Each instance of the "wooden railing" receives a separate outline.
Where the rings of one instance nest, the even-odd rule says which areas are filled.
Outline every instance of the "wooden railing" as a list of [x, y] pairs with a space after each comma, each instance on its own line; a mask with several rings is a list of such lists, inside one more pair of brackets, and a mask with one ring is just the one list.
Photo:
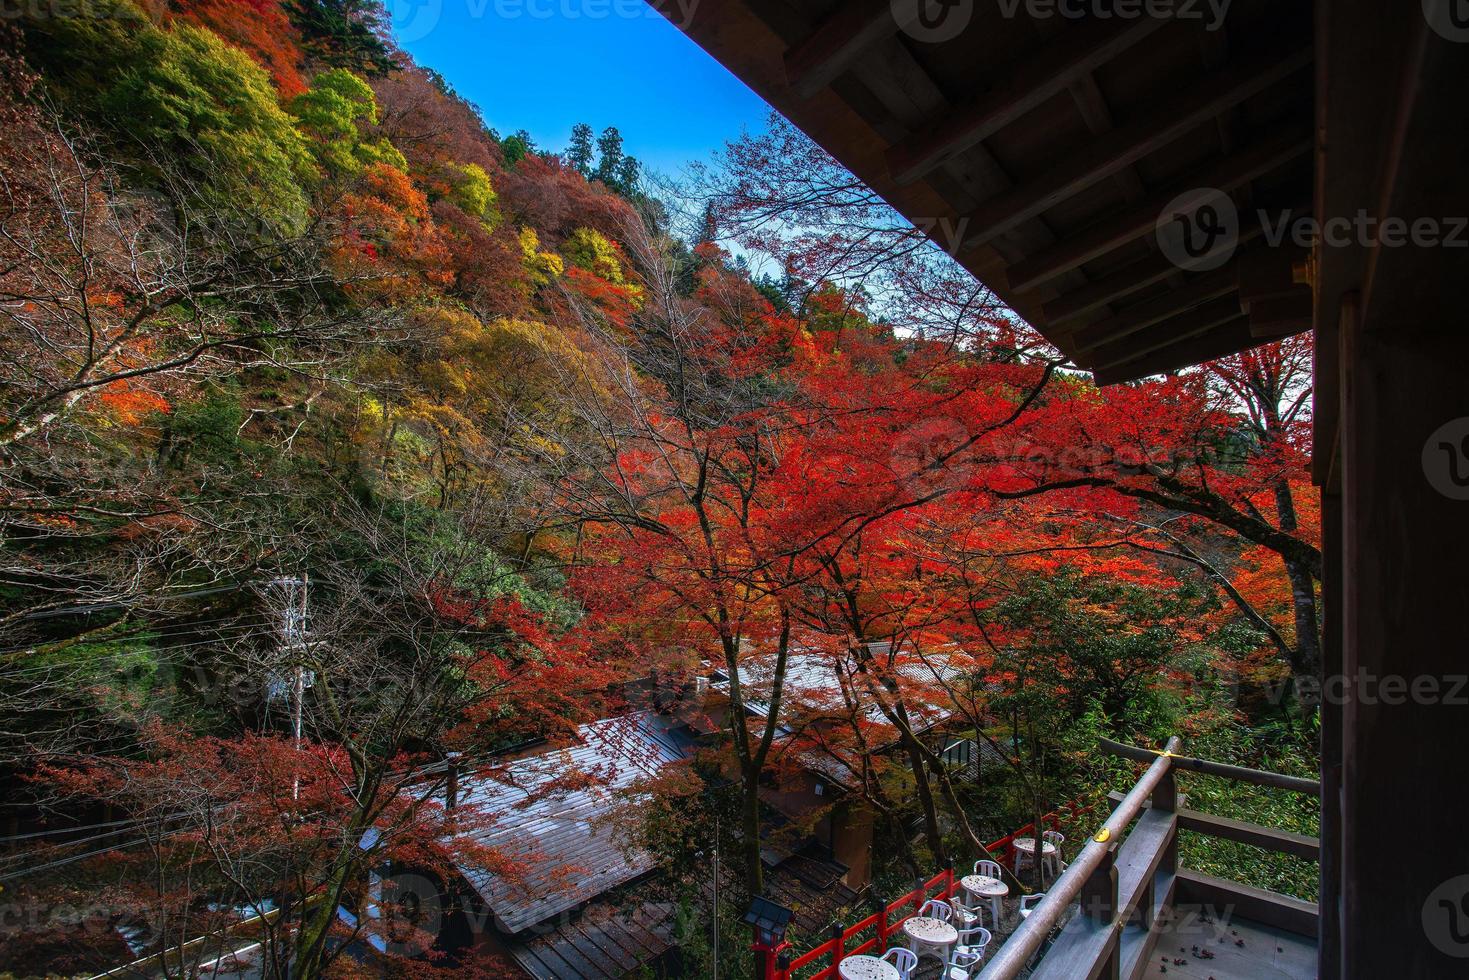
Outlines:
[[1035, 980], [1069, 980], [1098, 977], [1137, 978], [1146, 970], [1159, 937], [1154, 920], [1172, 903], [1181, 878], [1188, 877], [1192, 889], [1253, 919], [1308, 936], [1314, 935], [1316, 911], [1312, 904], [1204, 876], [1185, 876], [1177, 867], [1177, 835], [1180, 828], [1306, 857], [1314, 857], [1320, 849], [1315, 839], [1177, 808], [1176, 773], [1182, 769], [1319, 796], [1318, 782], [1180, 756], [1178, 738], [1172, 738], [1160, 752], [1103, 740], [1101, 748], [1113, 754], [1151, 764], [1126, 796], [1112, 795], [1118, 804], [1101, 828], [1086, 844], [1032, 912], [991, 958], [979, 980], [1009, 980], [1023, 973], [1074, 902], [1080, 906], [1029, 975]]
[[[901, 936], [902, 922], [915, 915], [928, 899], [947, 900], [961, 889], [952, 866], [927, 879], [915, 881], [915, 888], [891, 902], [875, 897], [872, 914], [851, 926], [834, 925], [829, 940], [792, 959], [785, 950], [776, 957], [770, 980], [792, 980], [799, 972], [821, 963], [819, 970], [800, 980], [826, 980], [837, 977], [837, 966], [844, 956], [863, 954], [879, 955], [887, 949], [890, 937]], [[1092, 810], [1096, 804], [1077, 799], [1042, 817], [1042, 825], [1054, 829]], [[987, 845], [987, 851], [1006, 864], [1013, 862], [1013, 840], [1034, 835], [1035, 824], [1031, 823]]]

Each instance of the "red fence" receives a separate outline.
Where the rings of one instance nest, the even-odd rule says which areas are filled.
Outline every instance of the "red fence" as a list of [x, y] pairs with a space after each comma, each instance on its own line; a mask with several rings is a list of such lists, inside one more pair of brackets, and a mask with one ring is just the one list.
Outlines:
[[[887, 904], [876, 903], [872, 914], [850, 927], [835, 926], [831, 939], [792, 960], [787, 960], [788, 947], [773, 951], [765, 957], [765, 980], [791, 980], [798, 971], [826, 961], [823, 967], [803, 980], [837, 980], [837, 966], [845, 956], [861, 954], [880, 955], [888, 949], [890, 936], [901, 935], [902, 923], [915, 914], [928, 899], [946, 900], [961, 889], [951, 866], [926, 881], [915, 883], [915, 889]], [[988, 845], [987, 849], [996, 859], [1013, 866], [1014, 850], [1012, 844], [1015, 839], [1034, 835], [1035, 824], [1031, 823]], [[1082, 805], [1079, 798], [1042, 817], [1042, 824], [1052, 829], [1060, 828], [1063, 814], [1069, 820], [1092, 810], [1094, 804]]]

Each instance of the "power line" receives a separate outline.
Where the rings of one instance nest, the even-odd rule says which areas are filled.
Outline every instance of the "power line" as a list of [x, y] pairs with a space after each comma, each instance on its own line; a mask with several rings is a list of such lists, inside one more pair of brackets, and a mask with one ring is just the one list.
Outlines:
[[[78, 606], [65, 609], [49, 610], [33, 613], [20, 617], [21, 621], [29, 621], [73, 615], [89, 614], [93, 612], [115, 609], [131, 609], [136, 607], [133, 603], [117, 601]], [[217, 587], [164, 596], [164, 598], [191, 598], [208, 595], [239, 591], [253, 587], [253, 583], [242, 583], [234, 585]]]
[[126, 633], [86, 640], [86, 634], [42, 641], [0, 649], [0, 655], [31, 652], [39, 652], [43, 649], [63, 643], [81, 645], [103, 645], [122, 642], [141, 637], [184, 635], [218, 623], [238, 623], [260, 615], [258, 612], [245, 615], [219, 617], [188, 622], [167, 622], [154, 627], [140, 626]]
[[[126, 818], [121, 820], [99, 823], [78, 825], [71, 827], [37, 831], [23, 834], [0, 837], [0, 844], [16, 841], [69, 833], [78, 831], [120, 826], [138, 823], [144, 818]], [[0, 860], [6, 859], [1, 854]]]
[[[0, 671], [0, 678], [6, 679], [79, 669], [125, 659], [139, 655], [144, 651], [130, 650], [101, 656], [80, 658], [49, 664], [33, 665], [14, 670]], [[239, 627], [235, 635], [225, 635], [188, 643], [170, 644], [157, 648], [156, 652], [160, 654], [204, 646], [212, 646], [244, 638], [248, 633], [264, 628], [255, 626]]]

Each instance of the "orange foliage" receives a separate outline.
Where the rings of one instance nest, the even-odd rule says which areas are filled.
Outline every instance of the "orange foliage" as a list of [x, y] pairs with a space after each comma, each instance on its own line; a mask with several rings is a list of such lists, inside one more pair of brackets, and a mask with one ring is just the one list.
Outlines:
[[116, 420], [124, 425], [135, 426], [143, 424], [152, 413], [168, 413], [171, 407], [168, 401], [156, 393], [139, 387], [127, 381], [115, 381], [102, 390], [99, 397], [107, 412]]
[[344, 195], [340, 204], [341, 231], [334, 256], [336, 272], [348, 290], [361, 298], [400, 301], [441, 289], [454, 280], [449, 253], [430, 214], [427, 198], [402, 171], [387, 164], [376, 164], [366, 170], [355, 192]]

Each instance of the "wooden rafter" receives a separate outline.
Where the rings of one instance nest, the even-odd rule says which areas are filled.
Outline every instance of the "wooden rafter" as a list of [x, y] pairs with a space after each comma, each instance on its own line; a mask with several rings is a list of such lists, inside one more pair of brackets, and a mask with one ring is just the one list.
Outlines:
[[1275, 130], [1260, 142], [1200, 170], [1176, 186], [1156, 193], [1139, 205], [1100, 221], [1044, 250], [1010, 266], [1008, 272], [1010, 288], [1018, 292], [1032, 290], [1145, 234], [1155, 227], [1164, 208], [1182, 192], [1203, 187], [1229, 191], [1271, 172], [1309, 151], [1312, 143], [1309, 127], [1287, 125]]
[[982, 204], [966, 217], [966, 247], [979, 246], [1170, 144], [1203, 123], [1307, 66], [1312, 58], [1310, 48], [1302, 48], [1285, 55], [1275, 55], [1233, 64], [1171, 99], [1138, 121], [1107, 133], [1044, 174]]
[[784, 60], [787, 82], [793, 91], [802, 98], [810, 98], [849, 69], [864, 52], [878, 42], [917, 20], [922, 0], [861, 0], [842, 4], [805, 39], [787, 51]]
[[1236, 295], [1231, 293], [1215, 299], [1107, 344], [1101, 345], [1081, 356], [1081, 360], [1094, 369], [1105, 369], [1170, 346], [1180, 341], [1199, 336], [1243, 316]]
[[1148, 17], [1126, 21], [1095, 21], [1065, 31], [1050, 47], [1021, 66], [999, 86], [973, 100], [968, 105], [940, 117], [921, 132], [887, 150], [888, 168], [899, 184], [912, 183], [1062, 91], [1080, 77], [1109, 62], [1167, 23], [1164, 19]]
[[1142, 301], [1104, 320], [1077, 331], [1072, 337], [1072, 349], [1078, 353], [1094, 350], [1104, 344], [1112, 344], [1132, 334], [1159, 323], [1201, 304], [1237, 291], [1237, 264], [1231, 262], [1218, 269], [1203, 273], [1180, 287]]

